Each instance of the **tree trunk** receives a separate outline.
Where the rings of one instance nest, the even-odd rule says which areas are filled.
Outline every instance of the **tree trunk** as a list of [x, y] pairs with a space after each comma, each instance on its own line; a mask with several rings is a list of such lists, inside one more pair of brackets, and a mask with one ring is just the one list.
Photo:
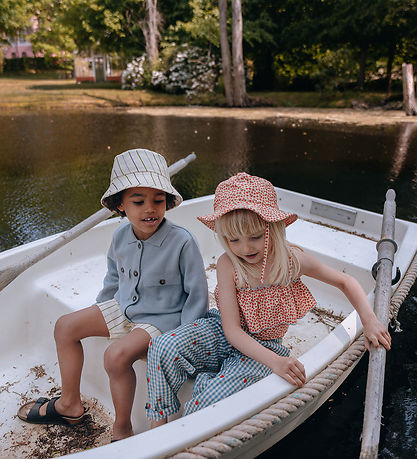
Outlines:
[[149, 65], [150, 69], [154, 68], [158, 61], [159, 56], [158, 45], [160, 37], [160, 34], [158, 29], [161, 21], [159, 13], [157, 7], [157, 0], [146, 0], [146, 7], [147, 15], [146, 19], [142, 24], [142, 30], [144, 35], [146, 47], [146, 51]]
[[222, 66], [224, 85], [226, 101], [228, 106], [233, 106], [233, 86], [231, 66], [231, 58], [228, 38], [227, 31], [227, 0], [219, 0], [219, 21], [220, 41], [222, 61]]
[[402, 63], [402, 71], [403, 93], [403, 107], [405, 111], [407, 116], [413, 116], [417, 115], [417, 110], [415, 97], [415, 93], [413, 72], [413, 68], [412, 64]]
[[388, 51], [387, 73], [387, 97], [388, 99], [391, 95], [392, 79], [392, 69], [395, 53], [395, 47], [396, 49], [395, 43], [390, 43], [390, 45]]
[[249, 98], [246, 92], [245, 75], [243, 57], [242, 34], [242, 23], [241, 0], [232, 0], [232, 44], [233, 66], [234, 88], [234, 105], [242, 107], [249, 105]]
[[358, 80], [358, 87], [363, 90], [365, 79], [366, 63], [368, 46], [366, 45], [362, 45], [360, 51], [360, 64]]

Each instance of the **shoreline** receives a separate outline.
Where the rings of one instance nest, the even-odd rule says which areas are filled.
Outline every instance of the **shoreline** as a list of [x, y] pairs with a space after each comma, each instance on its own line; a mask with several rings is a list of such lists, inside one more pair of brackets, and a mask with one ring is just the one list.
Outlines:
[[270, 120], [313, 121], [325, 124], [350, 124], [364, 126], [370, 126], [391, 125], [407, 123], [417, 123], [417, 117], [407, 116], [403, 110], [389, 110], [377, 109], [371, 110], [316, 108], [261, 107], [251, 108], [234, 108], [212, 107], [183, 107], [167, 106], [165, 107], [143, 107], [127, 108], [121, 111], [133, 114], [144, 114], [154, 116], [171, 116], [211, 118], [233, 118], [245, 120]]
[[103, 87], [99, 85], [88, 85], [76, 84], [75, 80], [63, 80], [3, 77], [0, 80], [0, 109], [3, 116], [11, 116], [25, 114], [72, 113], [76, 112], [99, 113], [123, 113], [154, 116], [165, 116], [207, 118], [231, 118], [252, 121], [270, 121], [274, 123], [307, 121], [328, 125], [342, 124], [354, 126], [369, 126], [406, 125], [417, 122], [417, 116], [407, 116], [404, 110], [378, 107], [372, 108], [374, 99], [383, 99], [384, 95], [380, 93], [329, 94], [322, 96], [317, 93], [285, 93], [277, 92], [261, 94], [255, 93], [251, 95], [257, 99], [268, 101], [271, 105], [242, 108], [229, 108], [223, 105], [225, 100], [223, 95], [217, 94], [207, 97], [203, 95], [191, 102], [185, 95], [168, 94], [145, 90], [125, 91], [117, 88]]
[[417, 124], [417, 116], [407, 116], [403, 110], [364, 109], [366, 110], [342, 108], [335, 109], [331, 108], [275, 107], [262, 107], [236, 108], [205, 106], [154, 106], [132, 107], [94, 107], [81, 105], [74, 107], [74, 105], [44, 108], [21, 108], [3, 107], [1, 116], [17, 116], [25, 114], [42, 114], [83, 112], [88, 113], [125, 113], [135, 115], [160, 116], [193, 118], [232, 118], [250, 121], [315, 122], [325, 125], [331, 125], [342, 124], [355, 126], [387, 126], [402, 125], [412, 123]]

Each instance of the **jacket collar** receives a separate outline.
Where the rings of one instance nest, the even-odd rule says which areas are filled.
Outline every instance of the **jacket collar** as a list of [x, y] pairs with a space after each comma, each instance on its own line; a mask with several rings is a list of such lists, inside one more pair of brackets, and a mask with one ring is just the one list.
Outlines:
[[[172, 227], [172, 223], [164, 218], [157, 230], [151, 237], [144, 241], [140, 241], [144, 244], [149, 244], [157, 247], [161, 246], [170, 231]], [[128, 244], [137, 243], [139, 240], [134, 233], [132, 225], [130, 225], [130, 231], [128, 240]]]

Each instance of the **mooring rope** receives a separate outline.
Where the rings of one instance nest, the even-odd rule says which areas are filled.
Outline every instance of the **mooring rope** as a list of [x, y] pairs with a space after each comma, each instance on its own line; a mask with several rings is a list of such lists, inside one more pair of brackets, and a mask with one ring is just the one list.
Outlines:
[[395, 328], [395, 332], [401, 332], [400, 323], [397, 318], [398, 316], [399, 310], [404, 300], [415, 281], [417, 274], [417, 251], [408, 269], [399, 286], [396, 290], [391, 299], [390, 306], [390, 313], [389, 317], [391, 322], [391, 327]]
[[[362, 334], [344, 352], [322, 371], [303, 386], [257, 414], [226, 431], [170, 457], [174, 459], [194, 459], [217, 458], [230, 452], [235, 448], [241, 447], [246, 442], [261, 434], [265, 436], [265, 431], [280, 423], [288, 423], [297, 415], [299, 410], [314, 402], [322, 393], [336, 383], [340, 376], [358, 362], [365, 352], [364, 339]], [[400, 307], [415, 281], [417, 274], [417, 251], [406, 273], [391, 298], [390, 305], [390, 318], [395, 321], [395, 325], [399, 328], [397, 317]]]

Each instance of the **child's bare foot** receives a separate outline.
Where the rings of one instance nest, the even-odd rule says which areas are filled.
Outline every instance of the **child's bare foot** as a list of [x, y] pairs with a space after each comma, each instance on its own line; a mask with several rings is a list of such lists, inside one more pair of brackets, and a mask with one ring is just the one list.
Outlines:
[[151, 429], [161, 426], [167, 423], [167, 418], [163, 418], [163, 419], [156, 421], [151, 421]]

